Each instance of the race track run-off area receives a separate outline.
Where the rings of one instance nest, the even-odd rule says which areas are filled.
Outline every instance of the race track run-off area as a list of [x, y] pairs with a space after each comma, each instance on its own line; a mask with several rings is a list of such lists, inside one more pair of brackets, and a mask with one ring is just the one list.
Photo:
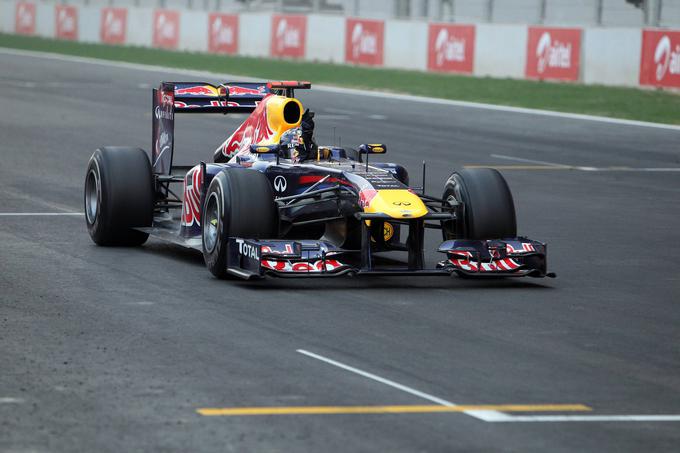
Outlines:
[[[412, 185], [419, 187], [422, 161], [427, 161], [426, 192], [441, 196], [444, 181], [455, 168], [496, 167], [503, 173], [513, 191], [520, 234], [548, 243], [549, 270], [557, 272], [557, 279], [478, 280], [430, 277], [306, 279], [249, 282], [215, 280], [204, 266], [202, 254], [153, 239], [140, 248], [97, 247], [89, 238], [83, 217], [83, 182], [89, 157], [99, 145], [128, 145], [149, 149], [151, 138], [151, 89], [162, 80], [224, 81], [205, 75], [0, 50], [0, 356], [0, 452], [237, 451], [390, 451], [634, 452], [675, 451], [680, 443], [680, 274], [674, 260], [680, 253], [677, 228], [680, 210], [680, 128], [442, 102], [327, 87], [299, 94], [304, 105], [316, 112], [317, 143], [388, 143], [388, 155], [376, 159], [401, 163], [410, 171]], [[245, 118], [241, 115], [191, 115], [177, 118], [175, 164], [186, 165], [210, 160], [215, 147]], [[426, 261], [436, 263], [440, 238], [432, 230], [426, 238]]]

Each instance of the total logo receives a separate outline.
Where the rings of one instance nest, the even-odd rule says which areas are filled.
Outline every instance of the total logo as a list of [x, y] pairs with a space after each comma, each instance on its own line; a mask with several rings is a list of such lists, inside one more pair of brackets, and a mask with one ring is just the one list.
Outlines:
[[662, 81], [668, 72], [672, 75], [676, 75], [680, 74], [680, 44], [677, 44], [673, 50], [670, 38], [666, 35], [664, 35], [657, 45], [654, 55], [654, 62], [656, 65], [656, 81]]
[[354, 59], [358, 59], [363, 55], [378, 55], [378, 39], [377, 35], [366, 30], [365, 31], [362, 23], [355, 24], [351, 34], [352, 56]]
[[258, 247], [247, 243], [242, 239], [235, 239], [235, 240], [239, 247], [239, 254], [243, 256], [258, 260], [259, 260], [259, 252]]
[[553, 41], [549, 32], [544, 32], [540, 38], [536, 49], [537, 63], [537, 69], [538, 73], [542, 74], [549, 68], [556, 68], [567, 69], [571, 68], [572, 56], [572, 47], [571, 43], [563, 43], [557, 40]]
[[447, 62], [461, 62], [465, 61], [466, 55], [466, 38], [458, 38], [454, 36], [450, 36], [449, 32], [446, 28], [442, 28], [437, 35], [435, 42], [435, 64], [438, 68], [442, 66]]

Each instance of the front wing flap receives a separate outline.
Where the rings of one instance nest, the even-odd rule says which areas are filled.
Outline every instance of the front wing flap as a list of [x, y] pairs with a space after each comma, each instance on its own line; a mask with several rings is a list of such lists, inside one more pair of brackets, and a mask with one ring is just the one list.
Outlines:
[[547, 272], [547, 248], [546, 244], [523, 237], [498, 240], [449, 240], [441, 244], [438, 251], [447, 255], [447, 259], [438, 263], [437, 267], [462, 275], [475, 276], [515, 276], [554, 277], [555, 274]]
[[328, 277], [348, 274], [359, 275], [460, 275], [482, 277], [494, 276], [499, 277], [552, 277], [556, 275], [547, 272], [546, 244], [521, 237], [501, 240], [450, 240], [441, 244], [438, 251], [446, 254], [447, 259], [438, 263], [436, 269], [378, 268], [362, 269], [356, 258], [357, 252], [341, 249], [323, 240], [259, 240], [230, 237], [228, 242], [227, 261], [227, 270], [230, 274], [246, 279], [263, 277], [269, 275], [284, 277]]

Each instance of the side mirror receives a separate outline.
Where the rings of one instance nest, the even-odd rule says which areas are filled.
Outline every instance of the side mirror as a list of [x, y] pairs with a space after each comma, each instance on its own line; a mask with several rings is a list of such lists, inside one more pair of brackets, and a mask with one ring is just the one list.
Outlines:
[[386, 154], [386, 144], [361, 144], [358, 149], [361, 154]]
[[280, 151], [280, 144], [265, 145], [251, 144], [250, 149], [251, 153], [258, 154], [278, 154]]

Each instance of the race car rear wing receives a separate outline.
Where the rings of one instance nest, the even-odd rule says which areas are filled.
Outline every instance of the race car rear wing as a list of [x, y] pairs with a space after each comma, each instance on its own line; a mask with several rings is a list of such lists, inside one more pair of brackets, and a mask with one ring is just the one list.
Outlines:
[[158, 89], [153, 89], [152, 138], [152, 165], [153, 173], [159, 175], [169, 175], [172, 168], [172, 160], [174, 148], [174, 113], [249, 113], [253, 111], [261, 100], [269, 94], [274, 94], [293, 97], [295, 89], [308, 89], [312, 87], [309, 82], [287, 81], [281, 82], [227, 82], [219, 85], [215, 85], [205, 82], [162, 82]]

